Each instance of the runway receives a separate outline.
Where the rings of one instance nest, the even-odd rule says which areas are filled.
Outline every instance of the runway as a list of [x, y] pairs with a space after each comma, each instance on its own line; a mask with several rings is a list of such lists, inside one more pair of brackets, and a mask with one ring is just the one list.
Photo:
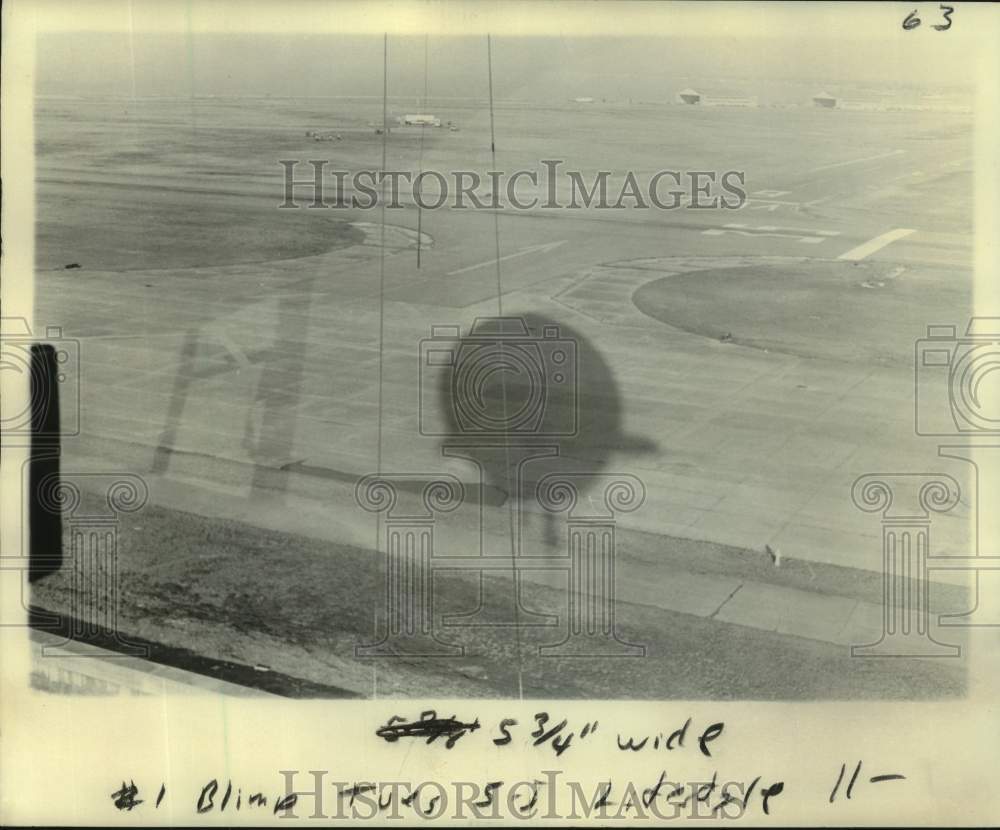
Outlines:
[[[567, 124], [567, 114], [507, 106], [498, 113], [497, 162], [509, 171], [557, 157], [585, 172], [607, 169], [607, 159], [628, 159], [630, 169], [745, 169], [749, 202], [740, 210], [425, 210], [420, 217], [420, 268], [416, 266], [417, 208], [378, 210], [281, 211], [281, 159], [326, 155], [353, 169], [376, 162], [382, 145], [359, 127], [337, 145], [306, 142], [302, 133], [323, 120], [317, 104], [284, 100], [242, 108], [159, 102], [92, 107], [61, 101], [39, 107], [39, 213], [36, 327], [59, 325], [80, 344], [80, 436], [64, 443], [64, 474], [119, 470], [140, 474], [150, 486], [150, 508], [121, 525], [122, 614], [137, 636], [363, 694], [418, 694], [434, 687], [457, 695], [600, 694], [597, 663], [548, 663], [523, 657], [541, 642], [493, 632], [476, 641], [484, 656], [453, 672], [439, 664], [365, 663], [351, 651], [367, 630], [377, 589], [376, 518], [355, 503], [355, 481], [369, 473], [450, 474], [474, 490], [478, 473], [468, 461], [442, 455], [441, 440], [421, 430], [420, 344], [439, 326], [470, 327], [477, 318], [532, 314], [574, 331], [606, 363], [615, 388], [583, 388], [581, 412], [620, 403], [620, 436], [577, 440], [576, 461], [638, 478], [646, 490], [642, 508], [617, 516], [619, 624], [655, 658], [627, 665], [633, 695], [784, 698], [849, 695], [954, 694], [963, 689], [962, 661], [898, 660], [899, 687], [887, 693], [877, 665], [849, 658], [849, 646], [878, 639], [882, 527], [851, 502], [851, 484], [865, 473], [930, 468], [968, 484], [968, 471], [915, 434], [913, 348], [930, 323], [963, 326], [972, 309], [971, 173], [965, 115], [787, 110], [592, 109]], [[387, 146], [396, 168], [483, 169], [490, 159], [485, 116], [462, 110], [462, 132], [429, 131], [422, 148], [415, 135], [394, 129]], [[467, 555], [505, 521], [511, 504], [482, 495], [437, 526], [444, 554]], [[970, 545], [969, 502], [934, 520], [935, 546], [959, 552]], [[94, 221], [117, 222], [128, 214], [136, 249], [105, 252], [86, 242]], [[526, 608], [556, 611], [563, 573], [525, 575]], [[539, 508], [526, 508], [523, 555], [544, 555], [550, 543]], [[66, 602], [68, 585], [58, 574], [35, 587], [35, 601], [49, 609]], [[84, 120], [104, 157], [62, 135], [68, 110]], [[962, 611], [964, 579], [949, 577], [937, 596], [942, 608]], [[794, 680], [774, 666], [815, 660], [816, 681]], [[151, 143], [163, 151], [129, 161], [128, 153]], [[466, 586], [449, 595], [459, 609], [470, 602]], [[811, 130], [820, 137], [808, 146], [796, 137]], [[722, 648], [708, 664], [691, 656]]]

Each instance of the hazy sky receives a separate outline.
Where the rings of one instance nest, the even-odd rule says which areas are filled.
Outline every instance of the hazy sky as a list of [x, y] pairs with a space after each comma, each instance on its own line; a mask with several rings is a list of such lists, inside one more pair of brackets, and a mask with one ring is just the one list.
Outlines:
[[[707, 38], [495, 38], [493, 43], [495, 97], [539, 100], [583, 95], [613, 99], [668, 100], [677, 89], [677, 81], [720, 79], [736, 89], [744, 80], [799, 81], [820, 87], [863, 84], [879, 88], [906, 83], [918, 87], [972, 84], [974, 68], [942, 38], [942, 49], [902, 53], [900, 40], [814, 38], [810, 40]], [[382, 40], [381, 36], [168, 34], [86, 33], [40, 35], [37, 52], [37, 93], [45, 95], [274, 95], [279, 96], [382, 95]], [[432, 36], [427, 39], [428, 69], [426, 78], [430, 96], [486, 96], [486, 38]], [[394, 36], [389, 41], [389, 88], [392, 95], [420, 96], [424, 87], [424, 37]]]

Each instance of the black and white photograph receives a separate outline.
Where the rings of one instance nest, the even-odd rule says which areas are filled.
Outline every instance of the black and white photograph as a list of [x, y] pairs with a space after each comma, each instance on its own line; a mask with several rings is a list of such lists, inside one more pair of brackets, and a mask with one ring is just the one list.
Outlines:
[[[962, 695], [961, 631], [977, 601], [968, 581], [930, 570], [936, 558], [969, 551], [971, 458], [934, 458], [935, 446], [999, 422], [988, 408], [1000, 326], [973, 313], [973, 67], [944, 57], [917, 65], [870, 42], [847, 58], [843, 44], [817, 42], [733, 52], [729, 39], [312, 36], [71, 32], [40, 39], [35, 94], [36, 206], [34, 325], [63, 362], [39, 402], [58, 405], [59, 452], [35, 454], [42, 542], [30, 598], [42, 632], [50, 614], [147, 659], [260, 691], [293, 696], [475, 696], [808, 699]], [[919, 517], [884, 551], [883, 528], [894, 512]], [[892, 678], [861, 655], [899, 655]], [[60, 684], [41, 668], [38, 684]]]
[[[479, 741], [502, 747], [504, 729], [417, 705], [426, 700], [534, 702], [538, 742], [600, 737], [597, 716], [562, 726], [553, 701], [604, 701], [600, 722], [616, 754], [610, 713], [649, 701], [961, 705], [981, 693], [974, 669], [1000, 630], [1000, 569], [993, 510], [1000, 496], [1000, 309], [980, 287], [996, 281], [995, 202], [997, 62], [987, 58], [998, 9], [967, 4], [551, 4], [568, 24], [488, 26], [473, 4], [380, 4], [292, 3], [277, 29], [254, 24], [257, 3], [157, 4], [129, 0], [31, 33], [30, 81], [5, 64], [6, 83], [27, 83], [15, 110], [30, 195], [25, 258], [12, 263], [6, 222], [19, 205], [5, 187], [3, 340], [5, 509], [18, 519], [4, 534], [5, 590], [24, 616], [27, 690], [59, 705], [153, 697], [244, 701], [246, 706], [391, 701], [378, 734], [387, 747]], [[829, 798], [902, 787], [903, 773], [837, 758]], [[138, 784], [114, 769], [114, 811], [157, 822], [159, 781]], [[672, 737], [706, 759], [723, 726], [697, 717]], [[746, 812], [770, 816], [783, 789], [763, 779]], [[575, 33], [588, 10], [618, 24]], [[218, 813], [226, 781], [197, 801]], [[410, 25], [428, 8], [455, 25]]]

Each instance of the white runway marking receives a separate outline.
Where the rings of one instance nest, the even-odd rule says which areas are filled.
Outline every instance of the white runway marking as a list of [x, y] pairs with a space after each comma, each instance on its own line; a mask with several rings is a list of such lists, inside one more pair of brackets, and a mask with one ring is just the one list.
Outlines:
[[746, 205], [760, 205], [760, 207], [751, 207], [748, 209], [761, 209], [766, 208], [770, 210], [774, 210], [782, 206], [798, 207], [800, 203], [798, 202], [773, 199], [768, 199], [753, 197], [746, 198]]
[[906, 151], [899, 149], [889, 152], [869, 157], [862, 158], [843, 161], [820, 166], [812, 169], [811, 172], [816, 172], [839, 167], [871, 161], [903, 154]]
[[[795, 232], [803, 234], [814, 234], [822, 236], [835, 236], [840, 235], [839, 231], [792, 228], [773, 226], [759, 226], [758, 230], [767, 232], [780, 231], [784, 231]], [[728, 225], [725, 227], [747, 227], [742, 225]]]
[[895, 241], [902, 238], [917, 232], [913, 229], [895, 229], [872, 239], [867, 242], [840, 255], [837, 259], [858, 261], [863, 259]]
[[449, 272], [446, 276], [451, 276], [461, 274], [497, 263], [497, 262], [534, 253], [548, 252], [564, 244], [567, 240], [562, 240], [529, 247], [516, 252], [482, 262]]
[[730, 223], [721, 228], [712, 228], [702, 231], [702, 235], [717, 236], [729, 233], [754, 237], [774, 237], [798, 239], [799, 242], [817, 244], [829, 238], [840, 234], [836, 231], [788, 228], [768, 225], [753, 227], [740, 223]]

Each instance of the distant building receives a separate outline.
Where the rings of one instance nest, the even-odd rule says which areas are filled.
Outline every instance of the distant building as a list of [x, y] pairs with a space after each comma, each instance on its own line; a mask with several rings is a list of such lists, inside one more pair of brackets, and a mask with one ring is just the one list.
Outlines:
[[426, 114], [406, 114], [400, 120], [401, 124], [413, 126], [426, 126], [441, 127], [441, 120], [437, 116]]
[[821, 92], [813, 96], [813, 102], [816, 107], [827, 108], [835, 108], [837, 104], [837, 99], [833, 96], [825, 92]]
[[589, 97], [577, 97], [572, 99], [572, 102], [577, 103], [593, 103], [595, 98]]
[[677, 96], [680, 103], [689, 104], [699, 104], [701, 101], [701, 94], [692, 89], [688, 88], [677, 93]]

